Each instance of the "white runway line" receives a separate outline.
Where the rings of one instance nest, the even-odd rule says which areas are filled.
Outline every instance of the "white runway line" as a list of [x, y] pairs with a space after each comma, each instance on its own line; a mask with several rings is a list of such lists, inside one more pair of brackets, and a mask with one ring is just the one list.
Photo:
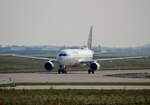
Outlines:
[[129, 89], [134, 90], [138, 89], [136, 90], [146, 89], [150, 89], [150, 86], [117, 86], [109, 85], [105, 86], [107, 85], [93, 86], [85, 86], [77, 85], [79, 86], [66, 85], [68, 86], [64, 85], [58, 85], [60, 86], [56, 85], [49, 85], [41, 86], [43, 85], [39, 86], [41, 85], [37, 86], [23, 86], [9, 87], [0, 87], [3, 89], [104, 89], [108, 90], [117, 89], [121, 89], [128, 90]]

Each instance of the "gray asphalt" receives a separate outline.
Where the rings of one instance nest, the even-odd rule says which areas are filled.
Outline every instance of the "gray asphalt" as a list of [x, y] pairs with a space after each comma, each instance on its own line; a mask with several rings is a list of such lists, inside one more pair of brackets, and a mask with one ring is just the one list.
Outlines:
[[[9, 83], [13, 81], [16, 82], [150, 82], [150, 78], [124, 78], [118, 77], [104, 76], [107, 75], [115, 74], [126, 73], [150, 73], [150, 70], [107, 70], [103, 71], [96, 71], [95, 74], [88, 74], [87, 71], [76, 71], [68, 72], [68, 74], [57, 74], [57, 72], [53, 72], [37, 73], [2, 73], [0, 75], [0, 84]], [[117, 89], [119, 88], [124, 89], [125, 87], [128, 88], [137, 89], [135, 88], [144, 89], [150, 88], [150, 86], [139, 86], [141, 87], [133, 86], [118, 86], [120, 87], [114, 86], [79, 86], [55, 86], [56, 90], [58, 88], [82, 88], [80, 89], [84, 88], [89, 89], [91, 88], [98, 89], [100, 88], [105, 89], [111, 88], [110, 89], [116, 88]], [[40, 88], [40, 86], [36, 87], [32, 86], [27, 87], [25, 88]], [[41, 88], [48, 88], [51, 86], [45, 86], [47, 87], [41, 86]], [[20, 86], [18, 87], [15, 88], [24, 88]]]

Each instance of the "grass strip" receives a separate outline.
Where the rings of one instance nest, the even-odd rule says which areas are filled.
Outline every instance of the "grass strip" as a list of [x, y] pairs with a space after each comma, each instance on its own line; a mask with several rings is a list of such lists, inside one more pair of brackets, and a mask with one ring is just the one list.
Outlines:
[[94, 85], [92, 86], [97, 85], [118, 85], [116, 86], [121, 85], [126, 85], [137, 86], [135, 85], [140, 86], [150, 86], [150, 82], [44, 82], [46, 83], [42, 82], [34, 82], [36, 83], [30, 82], [20, 82], [16, 83], [12, 83], [4, 84], [0, 84], [0, 87], [16, 86], [29, 86], [44, 85], [92, 85], [90, 86]]
[[0, 105], [150, 105], [150, 90], [102, 90], [88, 89], [82, 90], [84, 89], [63, 89], [65, 90], [60, 89], [56, 90], [57, 89], [50, 89], [34, 90], [24, 89], [20, 90], [10, 89], [0, 89]]

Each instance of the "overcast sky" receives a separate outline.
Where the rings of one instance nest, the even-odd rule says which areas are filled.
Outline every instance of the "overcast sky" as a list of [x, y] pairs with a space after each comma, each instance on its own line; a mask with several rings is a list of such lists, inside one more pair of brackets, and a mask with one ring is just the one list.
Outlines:
[[98, 45], [114, 47], [129, 47], [147, 44], [150, 43], [150, 0], [0, 0], [0, 44], [5, 45], [67, 45], [71, 46], [74, 45], [84, 45], [87, 43], [87, 39], [91, 24], [94, 28], [93, 33], [93, 44]]

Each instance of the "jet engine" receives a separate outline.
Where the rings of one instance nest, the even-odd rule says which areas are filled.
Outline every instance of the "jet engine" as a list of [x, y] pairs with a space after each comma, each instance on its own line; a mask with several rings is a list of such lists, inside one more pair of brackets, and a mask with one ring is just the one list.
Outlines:
[[96, 62], [94, 62], [90, 64], [90, 69], [95, 71], [99, 69], [100, 69], [100, 64]]
[[44, 66], [46, 70], [50, 71], [54, 68], [54, 64], [50, 61], [46, 62]]

